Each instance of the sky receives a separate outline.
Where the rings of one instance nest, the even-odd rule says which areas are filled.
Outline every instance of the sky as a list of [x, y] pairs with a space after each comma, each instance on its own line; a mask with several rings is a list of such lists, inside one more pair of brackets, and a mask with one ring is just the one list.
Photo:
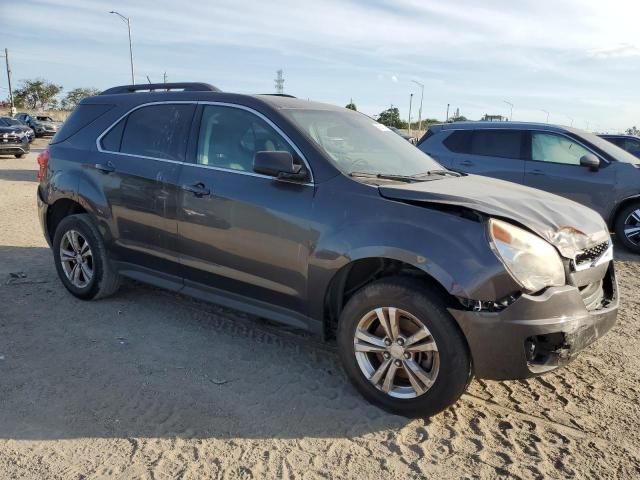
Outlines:
[[[136, 82], [161, 82], [166, 71], [168, 81], [206, 81], [225, 91], [245, 93], [273, 93], [277, 69], [284, 70], [285, 94], [344, 106], [352, 99], [363, 113], [374, 115], [394, 104], [404, 119], [408, 119], [410, 96], [413, 92], [412, 120], [417, 120], [422, 91], [414, 81], [424, 84], [422, 118], [445, 119], [448, 104], [470, 119], [479, 119], [484, 113], [509, 115], [512, 102], [514, 120], [547, 122], [562, 124], [599, 131], [619, 131], [640, 123], [640, 31], [640, 0], [441, 0], [244, 0], [188, 1], [166, 0], [0, 0], [0, 47], [9, 49], [14, 87], [23, 79], [42, 77], [70, 90], [76, 87], [106, 88], [131, 82], [126, 24], [108, 11], [116, 10], [131, 19]], [[8, 95], [5, 69], [0, 65], [0, 98]]]

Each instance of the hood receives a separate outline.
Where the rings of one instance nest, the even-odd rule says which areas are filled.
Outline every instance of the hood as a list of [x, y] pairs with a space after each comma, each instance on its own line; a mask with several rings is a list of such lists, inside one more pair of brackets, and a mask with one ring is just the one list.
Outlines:
[[[562, 197], [539, 190], [500, 180], [472, 175], [468, 175], [461, 177], [445, 177], [440, 180], [378, 187], [381, 196], [391, 199], [430, 204], [456, 206], [473, 210], [492, 216], [511, 220], [534, 232], [557, 247], [565, 257], [572, 258], [581, 250], [609, 240], [608, 228], [600, 215], [592, 209]], [[566, 239], [562, 232], [582, 232], [580, 245], [573, 254], [567, 254]]]

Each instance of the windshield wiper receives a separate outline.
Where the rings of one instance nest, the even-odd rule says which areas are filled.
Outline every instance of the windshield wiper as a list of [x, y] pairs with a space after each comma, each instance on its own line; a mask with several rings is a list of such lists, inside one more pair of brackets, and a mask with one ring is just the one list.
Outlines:
[[432, 170], [412, 175], [413, 178], [428, 176], [440, 175], [441, 176], [452, 175], [450, 176], [458, 177], [462, 176], [462, 174], [458, 172], [449, 170], [445, 170], [441, 169], [443, 170]]
[[393, 180], [400, 181], [410, 183], [415, 182], [420, 180], [413, 176], [409, 176], [389, 174], [380, 173], [358, 172], [358, 171], [349, 173], [349, 176], [354, 177], [362, 177]]

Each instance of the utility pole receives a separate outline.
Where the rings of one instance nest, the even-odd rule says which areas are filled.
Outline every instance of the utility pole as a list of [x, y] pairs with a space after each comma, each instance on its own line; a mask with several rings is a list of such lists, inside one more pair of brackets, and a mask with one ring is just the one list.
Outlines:
[[408, 127], [409, 135], [411, 135], [411, 117], [412, 105], [413, 93], [411, 93], [410, 96], [409, 115]]
[[122, 20], [122, 21], [126, 23], [128, 28], [129, 47], [130, 53], [130, 57], [131, 79], [131, 85], [135, 85], [134, 67], [132, 50], [131, 27], [131, 23], [130, 18], [123, 15], [116, 11], [110, 11], [109, 13], [118, 15]]
[[8, 84], [10, 103], [11, 115], [12, 117], [15, 113], [15, 109], [12, 89], [11, 78], [11, 71], [9, 61], [8, 50], [6, 47], [4, 50], [5, 53], [4, 58], [5, 56], [7, 75]]
[[545, 110], [540, 110], [545, 113], [546, 113], [546, 122], [548, 125], [549, 121], [549, 112]]
[[422, 132], [421, 126], [422, 126], [421, 122], [422, 118], [421, 118], [423, 102], [424, 86], [423, 84], [417, 81], [413, 80], [411, 81], [421, 87], [421, 94], [419, 112], [419, 119], [418, 130]]
[[449, 113], [450, 105], [448, 102], [446, 112], [446, 118], [445, 123], [447, 123], [449, 119]]
[[167, 83], [167, 75], [166, 70], [163, 75], [163, 83]]
[[513, 121], [513, 107], [514, 107], [513, 103], [512, 103], [508, 101], [504, 100], [504, 104], [505, 103], [510, 106], [510, 115], [509, 120], [512, 121]]
[[279, 94], [283, 94], [284, 92], [284, 83], [283, 70], [281, 69], [276, 72], [277, 73], [277, 77], [275, 80], [275, 85], [276, 93]]

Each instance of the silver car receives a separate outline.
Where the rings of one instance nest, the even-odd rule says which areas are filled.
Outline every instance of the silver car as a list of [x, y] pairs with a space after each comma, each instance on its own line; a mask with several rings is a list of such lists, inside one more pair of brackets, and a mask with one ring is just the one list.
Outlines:
[[544, 124], [513, 122], [459, 122], [432, 126], [418, 144], [418, 148], [449, 168], [459, 171], [502, 179], [547, 191], [569, 198], [592, 208], [601, 215], [623, 244], [632, 251], [640, 253], [640, 159], [604, 139], [585, 131], [574, 128]]

